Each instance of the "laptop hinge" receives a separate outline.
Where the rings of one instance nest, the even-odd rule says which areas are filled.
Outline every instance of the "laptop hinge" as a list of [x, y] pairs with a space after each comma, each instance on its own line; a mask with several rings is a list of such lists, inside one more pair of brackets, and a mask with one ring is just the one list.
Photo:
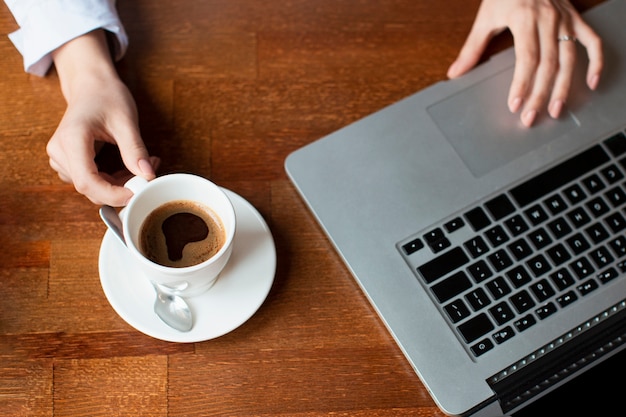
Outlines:
[[[626, 347], [626, 301], [621, 303], [599, 316], [579, 326], [568, 335], [576, 332], [576, 336], [552, 349], [548, 347], [538, 350], [536, 354], [531, 355], [527, 365], [521, 366], [504, 376], [502, 372], [492, 377], [487, 380], [497, 396], [503, 411], [507, 413], [517, 408], [531, 399], [557, 385], [566, 379], [579, 372], [588, 370], [593, 364], [610, 355]], [[610, 310], [616, 313], [610, 314]]]

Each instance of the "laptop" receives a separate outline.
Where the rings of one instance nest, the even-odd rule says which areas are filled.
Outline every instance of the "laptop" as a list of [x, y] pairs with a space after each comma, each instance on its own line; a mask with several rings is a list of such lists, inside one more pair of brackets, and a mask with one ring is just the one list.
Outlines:
[[567, 109], [557, 121], [544, 116], [530, 129], [522, 127], [517, 114], [510, 114], [505, 104], [515, 62], [512, 49], [504, 51], [461, 78], [440, 82], [292, 152], [285, 161], [286, 173], [440, 409], [448, 415], [482, 417], [513, 415], [576, 379], [623, 350], [626, 342], [626, 29], [626, 0], [611, 0], [592, 8], [583, 15], [604, 40], [605, 68], [599, 88], [593, 93], [585, 86], [586, 52], [579, 50], [579, 65]]

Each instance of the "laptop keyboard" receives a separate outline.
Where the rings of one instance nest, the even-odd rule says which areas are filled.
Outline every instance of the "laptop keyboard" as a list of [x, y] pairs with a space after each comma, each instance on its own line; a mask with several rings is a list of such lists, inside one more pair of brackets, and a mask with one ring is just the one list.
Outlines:
[[619, 132], [546, 171], [446, 221], [424, 234], [410, 237], [399, 244], [400, 252], [424, 285], [447, 319], [474, 356], [478, 357], [511, 339], [540, 322], [548, 319], [626, 272], [626, 138], [624, 132]]

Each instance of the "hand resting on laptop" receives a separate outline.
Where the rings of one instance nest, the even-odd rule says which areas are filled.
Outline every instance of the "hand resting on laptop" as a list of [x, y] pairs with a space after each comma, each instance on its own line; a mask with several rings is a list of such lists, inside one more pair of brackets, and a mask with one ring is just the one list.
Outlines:
[[511, 31], [515, 42], [516, 65], [508, 97], [508, 107], [512, 113], [520, 111], [521, 122], [527, 127], [531, 126], [544, 105], [551, 117], [558, 118], [564, 105], [567, 101], [576, 59], [576, 42], [582, 44], [586, 49], [589, 60], [586, 77], [587, 86], [593, 90], [597, 87], [603, 64], [602, 42], [600, 38], [567, 0], [516, 0], [512, 1], [490, 0], [483, 0], [469, 35], [456, 60], [448, 70], [448, 76], [452, 79], [463, 74], [476, 65], [490, 40], [495, 36], [507, 28]]

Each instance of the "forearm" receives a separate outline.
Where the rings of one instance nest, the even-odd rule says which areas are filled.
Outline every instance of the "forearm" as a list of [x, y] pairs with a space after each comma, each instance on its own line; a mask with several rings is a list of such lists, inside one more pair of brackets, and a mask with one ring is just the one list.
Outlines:
[[96, 85], [106, 85], [107, 81], [119, 79], [107, 42], [104, 30], [99, 29], [71, 40], [54, 51], [52, 55], [60, 80], [62, 92], [68, 103], [75, 94]]

